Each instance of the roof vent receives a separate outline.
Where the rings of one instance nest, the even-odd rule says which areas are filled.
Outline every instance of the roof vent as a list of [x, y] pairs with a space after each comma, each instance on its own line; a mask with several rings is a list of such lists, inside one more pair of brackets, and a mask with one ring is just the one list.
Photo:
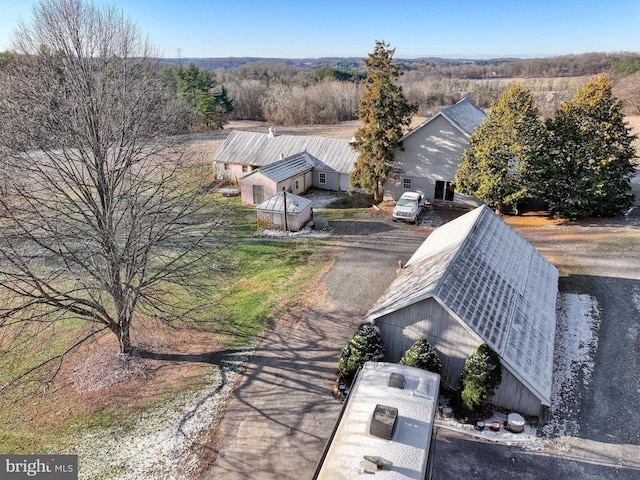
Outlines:
[[391, 373], [389, 378], [388, 381], [387, 386], [394, 388], [403, 389], [404, 387], [405, 382], [405, 378], [403, 374], [395, 373]]
[[398, 408], [377, 404], [373, 413], [370, 424], [369, 433], [374, 436], [387, 440], [391, 440], [395, 423], [398, 413]]

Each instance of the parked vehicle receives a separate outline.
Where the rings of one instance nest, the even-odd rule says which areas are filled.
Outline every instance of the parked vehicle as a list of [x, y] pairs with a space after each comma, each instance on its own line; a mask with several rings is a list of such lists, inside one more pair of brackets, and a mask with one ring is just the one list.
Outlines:
[[393, 219], [396, 220], [406, 221], [414, 224], [419, 218], [422, 213], [423, 207], [423, 197], [420, 193], [414, 192], [404, 192], [396, 204], [393, 210]]

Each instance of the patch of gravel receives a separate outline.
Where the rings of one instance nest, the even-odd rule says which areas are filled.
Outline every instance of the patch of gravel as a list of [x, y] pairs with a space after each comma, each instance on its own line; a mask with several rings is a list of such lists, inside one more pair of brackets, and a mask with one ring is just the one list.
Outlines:
[[[73, 387], [77, 392], [86, 392], [100, 390], [137, 377], [146, 377], [147, 371], [152, 368], [153, 360], [134, 356], [128, 357], [120, 355], [117, 344], [101, 346], [88, 356], [75, 368], [71, 379]], [[166, 347], [156, 339], [147, 338], [138, 340], [138, 348], [145, 350], [160, 352]]]
[[160, 406], [142, 412], [136, 420], [121, 428], [105, 431], [83, 433], [66, 453], [79, 455], [79, 479], [107, 478], [113, 480], [186, 480], [194, 478], [199, 468], [204, 446], [212, 441], [208, 436], [212, 429], [220, 420], [225, 405], [241, 377], [244, 363], [251, 352], [246, 352], [225, 363], [206, 388], [196, 392], [187, 392]]
[[578, 382], [582, 381], [585, 386], [590, 383], [593, 370], [593, 358], [598, 346], [598, 333], [600, 325], [601, 313], [596, 299], [590, 295], [582, 294], [560, 294], [558, 301], [558, 309], [552, 395], [550, 413], [552, 419], [541, 429], [546, 436], [577, 436], [579, 429], [579, 387]]

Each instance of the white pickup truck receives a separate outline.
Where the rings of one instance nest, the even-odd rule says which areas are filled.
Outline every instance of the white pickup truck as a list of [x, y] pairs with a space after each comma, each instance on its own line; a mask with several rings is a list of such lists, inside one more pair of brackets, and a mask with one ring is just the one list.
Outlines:
[[420, 193], [414, 192], [405, 192], [396, 203], [393, 212], [393, 219], [396, 220], [406, 221], [414, 224], [419, 218], [423, 209], [423, 197]]

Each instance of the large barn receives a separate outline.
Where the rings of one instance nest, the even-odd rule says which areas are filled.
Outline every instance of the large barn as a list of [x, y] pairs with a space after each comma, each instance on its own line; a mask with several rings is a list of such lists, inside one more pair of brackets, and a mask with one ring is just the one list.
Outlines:
[[540, 415], [542, 405], [550, 405], [551, 396], [558, 282], [558, 270], [531, 245], [487, 206], [481, 206], [436, 229], [417, 250], [388, 289], [362, 320], [379, 326], [387, 353], [385, 359], [396, 363], [415, 341], [424, 336], [438, 352], [443, 362], [442, 380], [445, 387], [454, 387], [458, 383], [465, 361], [481, 344], [486, 343], [499, 354], [503, 367], [503, 380], [491, 403], [530, 415]]

